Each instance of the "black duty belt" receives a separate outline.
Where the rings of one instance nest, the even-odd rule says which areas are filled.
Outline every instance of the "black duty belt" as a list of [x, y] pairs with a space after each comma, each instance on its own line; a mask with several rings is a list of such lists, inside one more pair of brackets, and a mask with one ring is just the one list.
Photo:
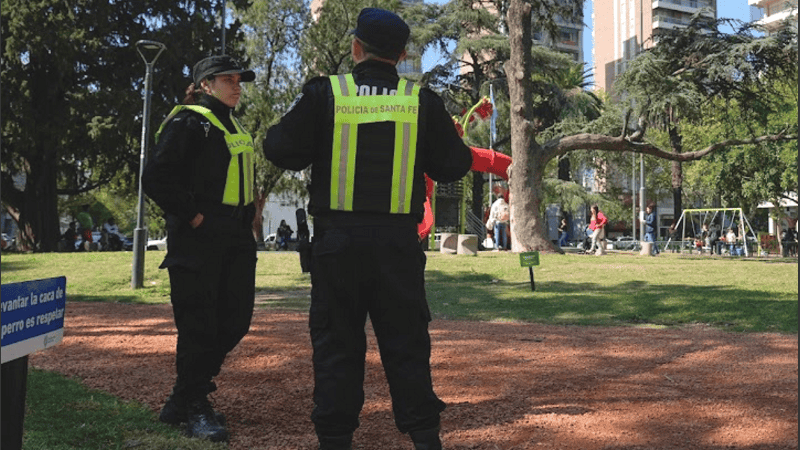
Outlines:
[[416, 215], [408, 214], [390, 214], [370, 213], [348, 212], [331, 212], [321, 215], [315, 216], [313, 221], [315, 229], [351, 228], [364, 227], [382, 227], [405, 228], [410, 227], [416, 229], [418, 221]]

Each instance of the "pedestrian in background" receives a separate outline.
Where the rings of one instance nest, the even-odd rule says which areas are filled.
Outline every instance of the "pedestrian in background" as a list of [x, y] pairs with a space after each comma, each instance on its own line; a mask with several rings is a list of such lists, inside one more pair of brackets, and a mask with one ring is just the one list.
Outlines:
[[559, 234], [559, 246], [564, 247], [568, 245], [568, 225], [566, 217], [562, 217], [558, 228]]
[[94, 226], [94, 221], [90, 211], [90, 205], [84, 203], [81, 208], [81, 212], [77, 213], [76, 219], [80, 227], [78, 231], [81, 237], [81, 241], [78, 250], [81, 251], [86, 251], [90, 250], [90, 246], [93, 242], [93, 237], [92, 233]]
[[285, 220], [281, 220], [280, 224], [276, 232], [277, 242], [277, 250], [288, 250], [288, 243], [291, 238], [293, 231], [289, 225], [287, 224]]
[[298, 171], [312, 165], [309, 210], [315, 221], [311, 263], [312, 295], [309, 319], [315, 379], [313, 421], [321, 450], [350, 449], [364, 401], [364, 378], [366, 346], [365, 322], [368, 315], [376, 336], [391, 395], [395, 424], [402, 433], [408, 433], [417, 450], [440, 450], [440, 413], [446, 406], [433, 391], [430, 363], [431, 343], [427, 325], [431, 319], [425, 295], [424, 272], [426, 258], [418, 241], [417, 226], [424, 216], [425, 186], [424, 173], [439, 182], [454, 182], [468, 173], [472, 163], [471, 150], [462, 142], [441, 99], [434, 92], [399, 77], [395, 65], [405, 58], [410, 27], [397, 15], [385, 10], [365, 7], [359, 14], [350, 52], [356, 65], [350, 74], [310, 79], [304, 86], [300, 96], [277, 124], [269, 129], [263, 146], [266, 158], [279, 167]]
[[734, 256], [737, 254], [736, 249], [736, 244], [737, 238], [733, 228], [728, 228], [725, 238], [726, 245], [728, 246], [729, 255]]
[[76, 243], [78, 239], [78, 235], [75, 221], [71, 221], [69, 224], [67, 229], [62, 236], [63, 250], [67, 252], [72, 252], [76, 251]]
[[175, 424], [186, 422], [190, 436], [216, 441], [227, 441], [228, 435], [221, 416], [214, 411], [207, 396], [217, 388], [212, 379], [218, 374], [226, 356], [248, 332], [254, 305], [256, 245], [251, 226], [255, 213], [253, 202], [253, 140], [231, 114], [241, 96], [241, 82], [254, 81], [254, 72], [245, 69], [230, 56], [213, 56], [200, 61], [193, 67], [193, 83], [189, 86], [184, 104], [174, 108], [157, 133], [154, 155], [145, 168], [142, 180], [144, 191], [164, 210], [168, 235], [166, 256], [160, 267], [169, 270], [172, 304], [178, 335], [176, 356], [177, 380], [160, 414], [160, 421]]
[[655, 214], [651, 205], [646, 206], [645, 231], [645, 236], [644, 241], [653, 243], [651, 254], [658, 255], [660, 254], [660, 250], [657, 243], [655, 241], [655, 234], [656, 218]]
[[490, 224], [494, 232], [494, 236], [495, 250], [507, 250], [510, 248], [509, 243], [509, 233], [510, 211], [509, 206], [502, 193], [491, 207], [489, 222], [486, 225]]
[[588, 253], [591, 253], [597, 249], [599, 255], [600, 254], [604, 253], [605, 247], [605, 226], [607, 223], [607, 218], [599, 209], [598, 205], [594, 205], [590, 207], [591, 213], [591, 217], [589, 227], [593, 232], [591, 245]]

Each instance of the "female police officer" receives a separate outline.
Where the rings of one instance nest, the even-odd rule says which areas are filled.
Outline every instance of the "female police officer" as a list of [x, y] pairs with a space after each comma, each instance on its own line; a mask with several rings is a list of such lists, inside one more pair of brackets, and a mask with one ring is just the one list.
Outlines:
[[445, 405], [433, 391], [430, 370], [429, 312], [424, 291], [425, 256], [417, 240], [416, 225], [422, 219], [425, 190], [424, 173], [441, 182], [457, 181], [469, 171], [472, 163], [471, 151], [461, 140], [439, 96], [399, 78], [394, 65], [404, 57], [409, 28], [399, 16], [385, 10], [366, 8], [360, 13], [351, 52], [356, 65], [352, 74], [310, 79], [296, 103], [268, 133], [263, 145], [266, 157], [278, 166], [296, 171], [312, 165], [309, 209], [314, 218], [314, 239], [311, 264], [312, 290], [310, 321], [315, 379], [313, 420], [321, 449], [349, 449], [364, 400], [363, 388], [366, 341], [364, 329], [367, 313], [372, 321], [391, 392], [395, 422], [401, 432], [408, 433], [418, 450], [440, 450], [439, 416]]
[[145, 168], [142, 180], [144, 190], [164, 211], [168, 233], [167, 254], [161, 266], [169, 270], [173, 311], [178, 334], [176, 362], [177, 380], [160, 416], [161, 421], [175, 424], [186, 422], [189, 435], [214, 441], [226, 440], [228, 436], [221, 416], [213, 411], [206, 396], [217, 388], [211, 379], [219, 373], [225, 357], [247, 333], [253, 312], [256, 257], [256, 246], [251, 227], [255, 209], [253, 205], [253, 140], [231, 114], [241, 95], [240, 82], [254, 81], [254, 72], [244, 69], [231, 56], [213, 56], [200, 61], [193, 68], [194, 83], [189, 87], [184, 104], [176, 107], [164, 122], [156, 136], [154, 155]]

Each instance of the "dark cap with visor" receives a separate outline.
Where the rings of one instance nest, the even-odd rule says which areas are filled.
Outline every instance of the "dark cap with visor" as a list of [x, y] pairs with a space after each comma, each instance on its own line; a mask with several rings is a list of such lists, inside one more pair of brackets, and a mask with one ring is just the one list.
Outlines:
[[232, 57], [227, 55], [218, 55], [206, 58], [196, 63], [193, 69], [193, 79], [195, 84], [199, 84], [204, 79], [212, 75], [237, 74], [241, 74], [241, 82], [250, 82], [255, 79], [255, 75], [253, 71], [246, 69], [236, 60]]
[[398, 56], [402, 53], [406, 46], [410, 34], [410, 30], [408, 26], [398, 15], [386, 10], [375, 8], [363, 8], [360, 13], [357, 20], [357, 28], [351, 32], [360, 40], [383, 53]]

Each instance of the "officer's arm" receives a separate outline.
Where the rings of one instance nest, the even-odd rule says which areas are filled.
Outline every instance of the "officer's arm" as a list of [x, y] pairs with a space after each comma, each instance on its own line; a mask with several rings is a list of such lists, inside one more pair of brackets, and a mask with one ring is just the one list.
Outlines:
[[445, 183], [459, 180], [468, 173], [472, 165], [472, 151], [464, 144], [455, 127], [452, 119], [447, 112], [441, 99], [430, 90], [422, 89], [420, 101], [427, 107], [427, 131], [422, 141], [424, 168], [429, 177], [436, 181]]
[[142, 175], [142, 186], [144, 191], [165, 213], [177, 216], [179, 220], [186, 223], [193, 219], [199, 212], [195, 202], [194, 196], [190, 190], [190, 174], [193, 166], [191, 156], [195, 153], [191, 150], [199, 148], [201, 144], [197, 139], [201, 129], [199, 122], [191, 115], [187, 113], [178, 115], [167, 124]]
[[[322, 79], [318, 78], [310, 81], [304, 87], [302, 92], [281, 119], [279, 123], [270, 128], [263, 143], [263, 149], [265, 157], [278, 167], [290, 170], [303, 170], [313, 162], [314, 153], [318, 145], [319, 131], [325, 126], [321, 116], [327, 109], [318, 105], [319, 99], [325, 97], [320, 95]], [[323, 81], [328, 84], [327, 79]]]

